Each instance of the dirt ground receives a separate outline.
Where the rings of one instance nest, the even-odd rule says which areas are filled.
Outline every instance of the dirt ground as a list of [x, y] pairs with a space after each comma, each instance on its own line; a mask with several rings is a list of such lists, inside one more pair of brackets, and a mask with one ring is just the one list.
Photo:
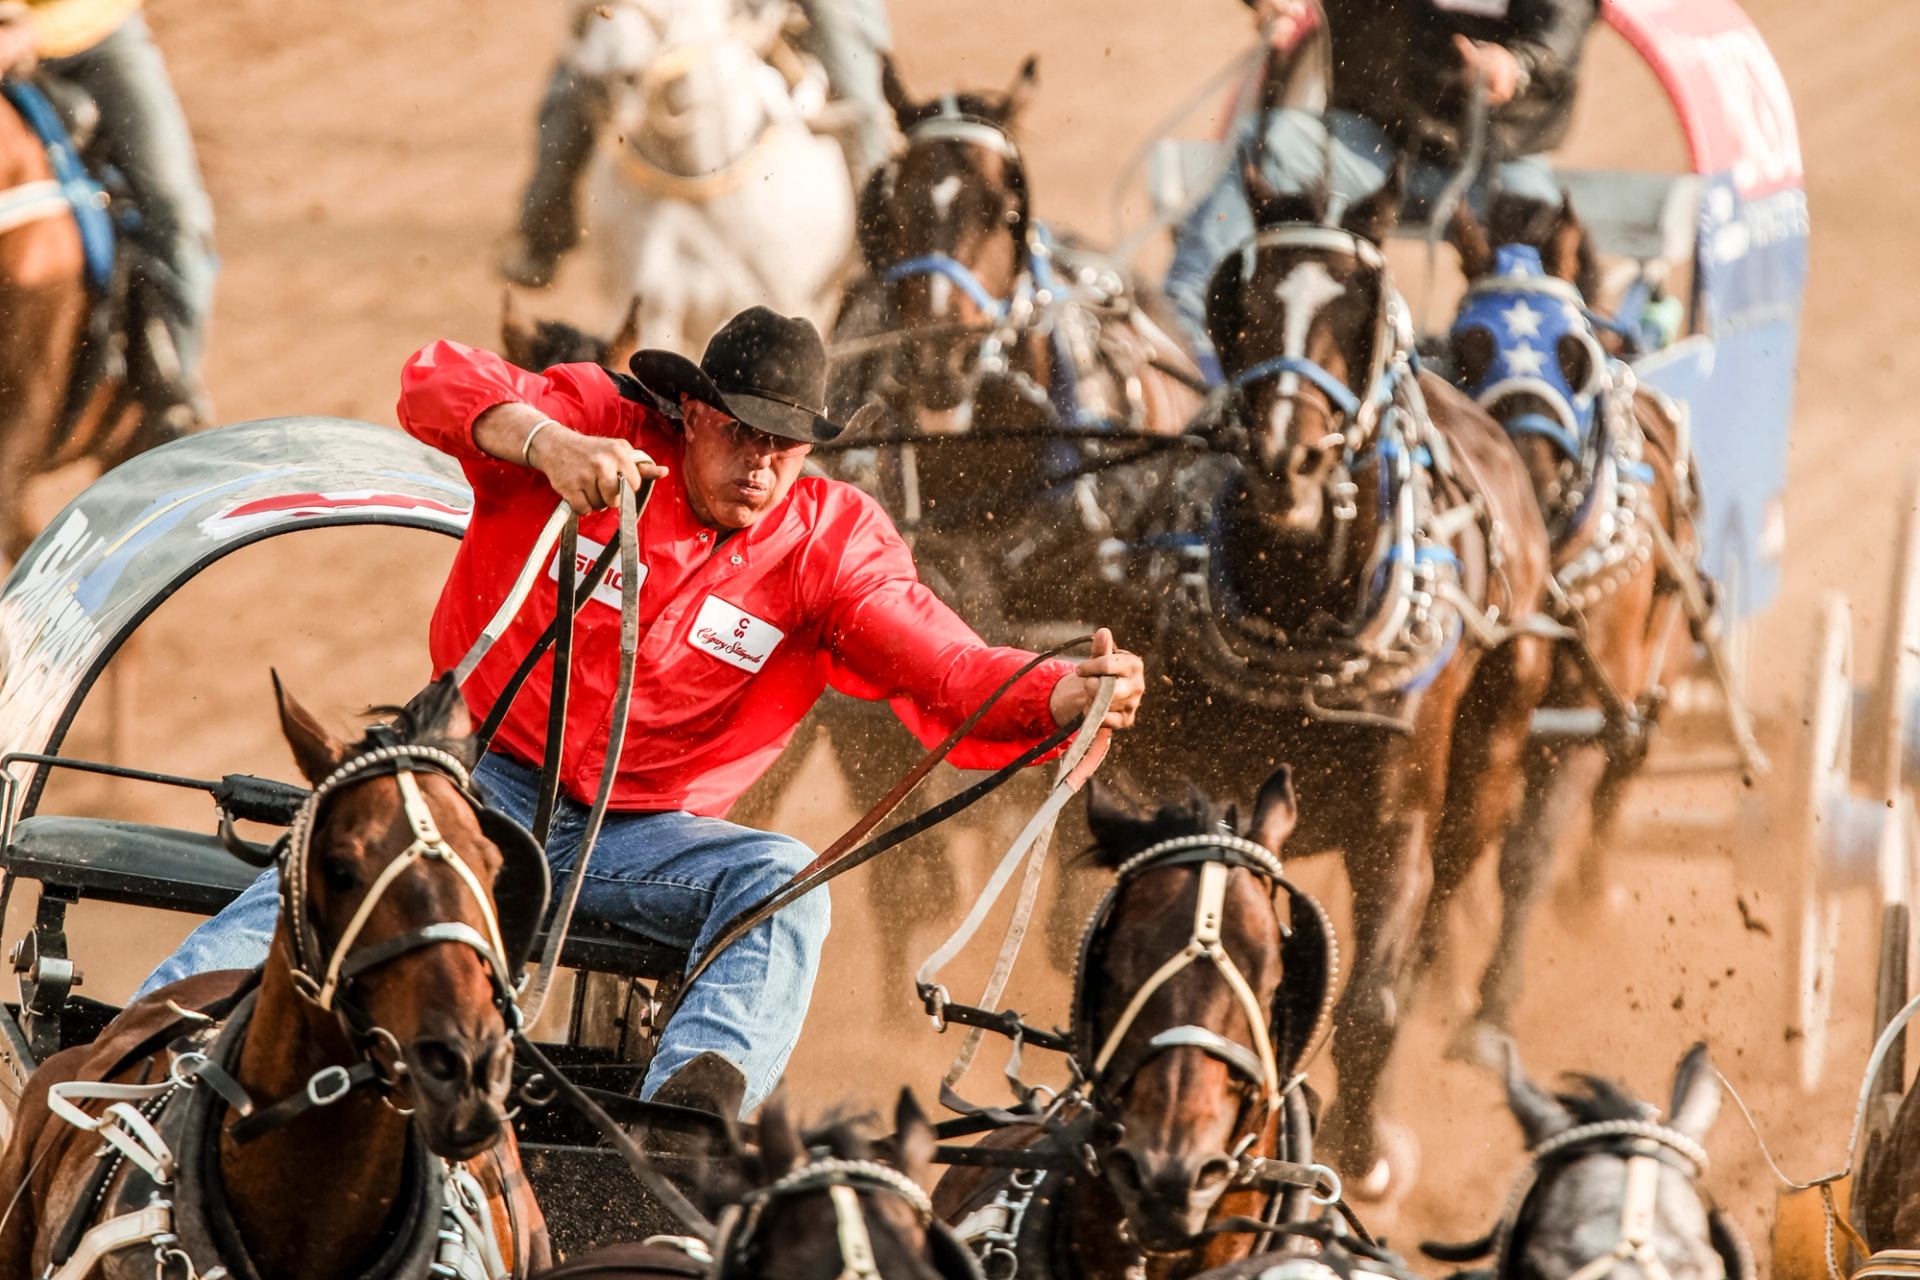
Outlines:
[[[314, 0], [153, 0], [149, 9], [195, 128], [219, 215], [223, 265], [209, 376], [222, 420], [323, 413], [391, 423], [397, 366], [417, 346], [440, 335], [486, 343], [495, 334], [500, 294], [487, 266], [527, 166], [531, 114], [563, 22], [559, 0], [426, 0], [346, 9]], [[1800, 113], [1815, 232], [1788, 497], [1789, 538], [1782, 595], [1763, 620], [1757, 695], [1789, 730], [1813, 603], [1831, 589], [1853, 598], [1861, 653], [1871, 653], [1882, 611], [1899, 476], [1920, 454], [1920, 430], [1894, 362], [1920, 324], [1915, 251], [1897, 230], [1920, 202], [1913, 166], [1887, 163], [1920, 121], [1920, 83], [1906, 67], [1920, 40], [1920, 8], [1894, 0], [1756, 0], [1751, 8], [1783, 67]], [[1871, 971], [1863, 943], [1873, 920], [1864, 901], [1849, 902], [1829, 1084], [1809, 1099], [1789, 1079], [1780, 941], [1744, 926], [1734, 900], [1757, 844], [1742, 837], [1633, 850], [1617, 910], [1541, 916], [1519, 1040], [1536, 1073], [1595, 1069], [1663, 1100], [1673, 1065], [1693, 1040], [1705, 1037], [1790, 1170], [1810, 1173], [1842, 1158], [1853, 1078], [1865, 1056]], [[421, 533], [327, 532], [258, 547], [207, 574], [151, 620], [133, 662], [126, 759], [195, 775], [242, 769], [292, 776], [270, 715], [267, 668], [278, 667], [295, 690], [339, 714], [410, 691], [425, 673], [424, 624], [452, 547]], [[1111, 234], [1107, 195], [1121, 162], [1163, 116], [1250, 39], [1245, 11], [1232, 0], [1048, 0], [895, 0], [896, 42], [909, 84], [921, 91], [1005, 83], [1028, 50], [1040, 53], [1042, 87], [1023, 126], [1038, 212], [1101, 239]], [[1440, 979], [1414, 1014], [1389, 1105], [1422, 1141], [1426, 1174], [1407, 1202], [1379, 1218], [1396, 1241], [1476, 1235], [1499, 1207], [1520, 1146], [1491, 1079], [1439, 1056], [1460, 1004]], [[875, 971], [873, 911], [853, 885], [843, 888], [810, 1029], [789, 1076], [806, 1105], [877, 1104], [903, 1082], [930, 1096], [951, 1044], [908, 1016], [908, 975]], [[1570, 156], [1583, 163], [1676, 166], [1682, 153], [1663, 98], [1617, 40], [1597, 38]], [[182, 931], [177, 919], [82, 908], [75, 934], [92, 995], [119, 998]], [[1760, 1233], [1773, 1198], [1753, 1141], [1729, 1108], [1713, 1139], [1713, 1189]], [[192, 802], [73, 787], [50, 800], [200, 824], [210, 817]], [[822, 842], [850, 817], [825, 778], [781, 817], [796, 834]], [[1495, 918], [1485, 878], [1461, 910], [1461, 990]], [[1064, 993], [1030, 955], [1016, 1004], [1057, 1018]], [[565, 280], [553, 308], [598, 325], [609, 312], [578, 280]], [[1303, 874], [1339, 908], [1344, 891], [1337, 865], [1321, 862]], [[75, 734], [76, 752], [105, 743], [104, 716], [90, 715]], [[1675, 808], [1726, 798], [1709, 790], [1661, 796]], [[989, 1068], [968, 1083], [982, 1097], [998, 1088]]]

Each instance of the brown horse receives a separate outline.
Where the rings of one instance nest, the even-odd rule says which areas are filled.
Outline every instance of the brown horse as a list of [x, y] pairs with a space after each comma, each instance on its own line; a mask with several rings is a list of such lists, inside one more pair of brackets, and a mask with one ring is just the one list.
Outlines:
[[856, 1127], [842, 1122], [802, 1135], [777, 1093], [761, 1111], [757, 1150], [736, 1149], [733, 1158], [708, 1171], [704, 1192], [707, 1211], [717, 1215], [722, 1226], [717, 1238], [661, 1237], [597, 1250], [542, 1274], [541, 1280], [627, 1280], [767, 1276], [790, 1280], [981, 1280], [969, 1253], [934, 1216], [922, 1184], [930, 1174], [935, 1134], [909, 1092], [903, 1091], [896, 1106], [894, 1135], [882, 1145], [869, 1142]]
[[1292, 762], [1306, 816], [1295, 849], [1342, 849], [1355, 903], [1355, 968], [1344, 995], [1334, 1046], [1340, 1092], [1322, 1137], [1360, 1195], [1383, 1195], [1394, 1175], [1376, 1118], [1379, 1091], [1421, 959], [1438, 958], [1451, 897], [1487, 846], [1500, 837], [1517, 798], [1530, 718], [1550, 676], [1551, 650], [1532, 625], [1545, 593], [1548, 539], [1523, 467], [1498, 425], [1443, 379], [1415, 368], [1407, 316], [1377, 244], [1399, 216], [1399, 177], [1329, 227], [1321, 196], [1277, 196], [1252, 172], [1245, 177], [1259, 233], [1223, 262], [1211, 285], [1208, 323], [1228, 376], [1210, 504], [1169, 593], [1154, 656], [1163, 689], [1116, 750], [1154, 774], [1177, 770], [1229, 785], [1264, 776], [1280, 758]]
[[[523, 1178], [505, 1113], [512, 1056], [503, 1010], [511, 1007], [511, 984], [545, 908], [545, 865], [530, 837], [481, 803], [466, 780], [475, 748], [458, 690], [446, 679], [424, 692], [391, 729], [378, 728], [356, 746], [339, 740], [282, 690], [280, 719], [298, 765], [318, 789], [292, 831], [279, 886], [284, 907], [264, 970], [187, 978], [132, 1005], [95, 1042], [50, 1056], [30, 1080], [0, 1171], [0, 1273], [86, 1275], [184, 1273], [312, 1278], [424, 1273], [452, 1236], [473, 1252], [497, 1251], [515, 1276], [547, 1263], [544, 1227]], [[97, 1270], [74, 1260], [103, 1247], [96, 1231], [108, 1219], [130, 1234]], [[150, 1199], [172, 1206], [150, 1222]], [[126, 1158], [101, 1159], [103, 1139]]]
[[[34, 201], [32, 213], [0, 220], [0, 573], [18, 557], [32, 537], [24, 507], [26, 487], [36, 475], [91, 455], [105, 468], [179, 434], [168, 417], [145, 411], [124, 377], [100, 376], [73, 402], [76, 367], [99, 354], [88, 349], [96, 336], [89, 332], [90, 301], [80, 234], [64, 200]], [[29, 195], [35, 184], [50, 183], [53, 176], [44, 146], [7, 101], [0, 100], [0, 199]]]
[[1118, 625], [1121, 607], [1098, 574], [1048, 572], [1055, 563], [1089, 564], [1113, 523], [1125, 524], [1125, 482], [1075, 476], [1095, 455], [1084, 437], [1115, 429], [1177, 434], [1200, 401], [1170, 368], [1195, 376], [1190, 363], [1149, 314], [1150, 303], [1113, 265], [1053, 237], [1034, 212], [1029, 173], [1015, 135], [1038, 79], [1031, 57], [1005, 93], [954, 93], [917, 101], [888, 61], [882, 83], [906, 144], [894, 160], [871, 175], [860, 196], [859, 242], [868, 277], [852, 294], [835, 337], [860, 339], [854, 327], [881, 329], [869, 354], [842, 363], [837, 390], [845, 399], [879, 397], [918, 438], [911, 446], [884, 450], [875, 487], [910, 536], [928, 580], [966, 616], [991, 629], [1092, 617]]
[[1333, 980], [1331, 930], [1320, 907], [1285, 880], [1278, 856], [1296, 821], [1289, 774], [1282, 768], [1262, 787], [1244, 836], [1235, 815], [1196, 793], [1190, 803], [1136, 818], [1095, 788], [1087, 802], [1095, 862], [1116, 872], [1116, 881], [1086, 927], [1073, 992], [1072, 1049], [1086, 1101], [1047, 1125], [1014, 1125], [988, 1135], [981, 1147], [1025, 1150], [1040, 1175], [960, 1167], [935, 1187], [935, 1208], [979, 1248], [1013, 1254], [1020, 1276], [1118, 1276], [1144, 1264], [1155, 1280], [1173, 1280], [1244, 1256], [1256, 1246], [1252, 1234], [1214, 1234], [1213, 1224], [1239, 1216], [1289, 1220], [1303, 1213], [1308, 1186], [1275, 1184], [1268, 1177], [1282, 1159], [1298, 1175], [1312, 1159], [1310, 1111], [1297, 1078], [1325, 1030]]
[[[1496, 200], [1485, 228], [1462, 206], [1451, 231], [1472, 289], [1452, 338], [1458, 379], [1507, 428], [1527, 468], [1553, 544], [1554, 613], [1577, 634], [1559, 646], [1543, 708], [1575, 725], [1565, 736], [1538, 735], [1526, 754], [1526, 799], [1501, 851], [1501, 885], [1510, 906], [1481, 987], [1478, 1020], [1455, 1045], [1456, 1053], [1482, 1056], [1484, 1030], [1508, 1031], [1519, 994], [1524, 921], [1549, 880], [1557, 840], [1590, 816], [1576, 884], [1587, 903], [1607, 893], [1604, 863], [1627, 785], [1643, 764], [1666, 690], [1693, 639], [1684, 614], [1680, 573], [1697, 579], [1699, 489], [1677, 409], [1609, 362], [1585, 307], [1598, 272], [1589, 239], [1572, 209], [1504, 195]], [[1510, 371], [1493, 329], [1516, 305], [1527, 308], [1529, 340], [1543, 344], [1541, 374]], [[1536, 250], [1547, 276], [1495, 275], [1494, 247], [1514, 242]], [[1662, 558], [1656, 538], [1672, 548], [1680, 563]]]

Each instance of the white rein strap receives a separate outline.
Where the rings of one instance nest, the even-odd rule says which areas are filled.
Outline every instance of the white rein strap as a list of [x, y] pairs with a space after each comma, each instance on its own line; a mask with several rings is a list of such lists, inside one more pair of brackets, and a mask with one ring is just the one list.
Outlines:
[[[1251, 986], [1221, 942], [1226, 891], [1234, 865], [1223, 861], [1202, 862], [1192, 933], [1186, 948], [1172, 956], [1137, 990], [1110, 1031], [1091, 1066], [1091, 1079], [1099, 1081], [1150, 999], [1175, 976], [1201, 959], [1209, 960], [1223, 976], [1248, 1022], [1258, 1064], [1264, 1105], [1270, 1110], [1279, 1107], [1283, 1090], [1267, 1016]], [[1200, 836], [1165, 842], [1132, 859], [1121, 871], [1122, 880], [1131, 867], [1147, 864], [1169, 852], [1188, 847], [1238, 847], [1249, 842], [1215, 836]], [[1211, 1051], [1195, 1037], [1181, 1037], [1178, 1029], [1155, 1039], [1166, 1045], [1188, 1045]], [[1266, 849], [1251, 845], [1275, 865], [1276, 879], [1278, 863]]]

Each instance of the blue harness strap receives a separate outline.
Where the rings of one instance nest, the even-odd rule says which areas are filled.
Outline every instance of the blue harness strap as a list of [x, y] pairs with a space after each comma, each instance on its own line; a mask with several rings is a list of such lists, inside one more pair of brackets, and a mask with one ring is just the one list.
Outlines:
[[1309, 359], [1281, 356], [1262, 361], [1238, 373], [1231, 380], [1235, 389], [1242, 389], [1251, 384], [1276, 375], [1290, 373], [1303, 377], [1324, 393], [1335, 408], [1348, 417], [1356, 416], [1361, 406], [1359, 397], [1343, 382], [1317, 363]]
[[109, 284], [114, 264], [116, 235], [112, 217], [106, 206], [106, 192], [85, 169], [55, 108], [42, 91], [28, 80], [10, 77], [0, 81], [0, 91], [45, 147], [50, 167], [80, 231], [88, 283], [95, 292], [104, 292]]
[[941, 276], [950, 281], [983, 311], [997, 320], [1004, 319], [1009, 309], [1009, 303], [992, 295], [966, 266], [945, 252], [933, 252], [896, 262], [881, 274], [886, 284], [921, 276]]

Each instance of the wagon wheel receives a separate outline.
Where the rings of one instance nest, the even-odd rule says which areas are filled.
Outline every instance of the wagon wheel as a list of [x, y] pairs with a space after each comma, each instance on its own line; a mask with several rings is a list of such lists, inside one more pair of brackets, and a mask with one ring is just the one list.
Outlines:
[[1853, 701], [1850, 609], [1842, 596], [1833, 595], [1824, 600], [1803, 711], [1807, 726], [1785, 788], [1786, 804], [1768, 846], [1772, 854], [1767, 886], [1787, 953], [1785, 1004], [1788, 1025], [1798, 1036], [1796, 1054], [1801, 1086], [1809, 1092], [1818, 1086], [1824, 1069], [1840, 917], [1838, 858], [1843, 854], [1851, 778]]
[[[1911, 897], [1916, 875], [1913, 800], [1908, 784], [1912, 762], [1906, 757], [1916, 714], [1920, 709], [1920, 477], [1918, 473], [1907, 489], [1901, 518], [1889, 607], [1874, 684], [1864, 703], [1860, 734], [1861, 774], [1872, 800], [1885, 804], [1891, 816], [1882, 831], [1879, 852], [1879, 875], [1883, 899], [1874, 1027], [1883, 1029], [1911, 995], [1912, 950]], [[1904, 1038], [1891, 1049], [1878, 1089], [1896, 1096], [1905, 1088]]]

